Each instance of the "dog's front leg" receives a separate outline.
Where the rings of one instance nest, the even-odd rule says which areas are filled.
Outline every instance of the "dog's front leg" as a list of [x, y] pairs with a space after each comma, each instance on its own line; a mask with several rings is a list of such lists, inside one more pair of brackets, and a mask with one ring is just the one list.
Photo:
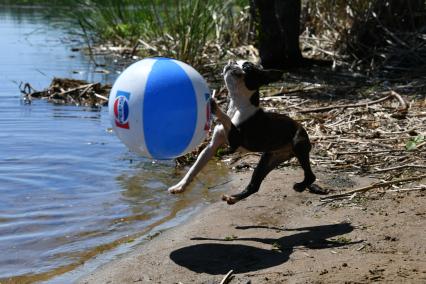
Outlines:
[[235, 151], [240, 145], [241, 147], [242, 139], [241, 134], [237, 127], [233, 124], [231, 118], [220, 109], [216, 103], [215, 100], [211, 100], [211, 110], [213, 114], [217, 117], [218, 122], [222, 124], [223, 128], [224, 128], [225, 136], [231, 149], [232, 149], [231, 152]]
[[223, 145], [226, 141], [226, 136], [224, 128], [222, 125], [217, 125], [214, 129], [213, 135], [211, 140], [207, 147], [200, 153], [196, 161], [181, 181], [167, 190], [171, 193], [179, 193], [183, 192], [194, 178], [202, 169], [216, 152], [219, 147]]

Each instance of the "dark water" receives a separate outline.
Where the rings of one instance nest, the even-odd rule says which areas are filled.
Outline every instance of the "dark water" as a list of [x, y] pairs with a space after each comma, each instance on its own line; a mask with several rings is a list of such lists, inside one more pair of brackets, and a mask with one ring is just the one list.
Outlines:
[[9, 278], [17, 282], [45, 280], [75, 269], [78, 265], [124, 244], [134, 244], [138, 238], [161, 226], [173, 225], [202, 205], [218, 199], [220, 191], [206, 188], [222, 183], [228, 179], [225, 169], [212, 162], [187, 193], [177, 196], [170, 196], [165, 189], [178, 180], [182, 173], [176, 173], [173, 163], [154, 163], [130, 153], [111, 131], [106, 108], [100, 110], [78, 107], [54, 105], [40, 100], [28, 105], [21, 101], [18, 86], [19, 82], [30, 82], [35, 89], [47, 87], [53, 77], [68, 77], [92, 81], [113, 82], [118, 73], [103, 74], [93, 73], [95, 69], [82, 54], [70, 51], [70, 44], [62, 30], [51, 25], [34, 9], [25, 10], [5, 9], [0, 6], [0, 250], [0, 281]]

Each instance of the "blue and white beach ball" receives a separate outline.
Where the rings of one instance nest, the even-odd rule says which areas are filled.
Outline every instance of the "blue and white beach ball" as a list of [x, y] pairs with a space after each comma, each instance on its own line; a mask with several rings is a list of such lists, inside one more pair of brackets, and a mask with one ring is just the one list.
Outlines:
[[131, 65], [118, 77], [111, 90], [109, 101], [109, 115], [115, 132], [122, 142], [131, 150], [149, 158], [160, 159], [171, 159], [185, 154], [193, 150], [205, 139], [210, 127], [211, 120], [209, 98], [210, 100], [210, 90], [205, 80], [194, 68], [177, 60], [166, 58], [148, 58], [137, 62]]

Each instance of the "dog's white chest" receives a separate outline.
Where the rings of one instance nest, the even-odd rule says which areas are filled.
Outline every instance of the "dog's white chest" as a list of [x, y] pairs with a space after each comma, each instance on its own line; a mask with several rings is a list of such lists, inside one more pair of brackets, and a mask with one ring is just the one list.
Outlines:
[[244, 115], [242, 115], [242, 113], [240, 111], [236, 110], [233, 115], [231, 120], [234, 125], [238, 125], [244, 121], [245, 119]]
[[228, 113], [231, 117], [231, 120], [234, 125], [238, 125], [245, 121], [252, 116], [257, 112], [258, 108], [250, 104], [240, 105], [235, 105], [235, 102], [231, 102], [230, 107], [229, 111], [228, 109]]

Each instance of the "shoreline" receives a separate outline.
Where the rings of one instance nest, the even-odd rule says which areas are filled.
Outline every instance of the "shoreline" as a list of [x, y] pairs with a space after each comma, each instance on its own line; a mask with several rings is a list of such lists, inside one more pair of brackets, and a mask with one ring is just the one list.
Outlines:
[[190, 221], [192, 216], [205, 210], [210, 204], [206, 205], [201, 205], [181, 212], [173, 218], [153, 228], [131, 242], [122, 244], [114, 249], [105, 252], [87, 261], [81, 266], [75, 269], [42, 282], [45, 283], [74, 283], [79, 279], [99, 269], [103, 266], [120, 258], [125, 257], [132, 252], [133, 249], [149, 244], [153, 240], [168, 230], [172, 230]]
[[[285, 168], [275, 170], [264, 180], [260, 192], [232, 206], [220, 201], [209, 205], [181, 224], [165, 231], [146, 243], [134, 247], [132, 251], [120, 256], [78, 279], [77, 283], [217, 283], [232, 269], [235, 277], [230, 283], [267, 283], [280, 283], [284, 282], [303, 283], [315, 281], [325, 283], [385, 281], [399, 283], [421, 283], [426, 280], [425, 258], [426, 252], [423, 230], [426, 226], [426, 221], [422, 217], [426, 213], [423, 204], [426, 199], [424, 191], [397, 193], [388, 193], [381, 197], [376, 192], [349, 205], [336, 204], [320, 205], [318, 196], [308, 192], [298, 193], [291, 189], [293, 183], [301, 179], [302, 171], [298, 169]], [[330, 174], [316, 169], [320, 183], [348, 188], [368, 185], [372, 181], [365, 178], [336, 176], [330, 179]], [[234, 174], [232, 183], [224, 185], [227, 193], [237, 192], [246, 183], [252, 171]], [[399, 209], [410, 207], [405, 211]]]

